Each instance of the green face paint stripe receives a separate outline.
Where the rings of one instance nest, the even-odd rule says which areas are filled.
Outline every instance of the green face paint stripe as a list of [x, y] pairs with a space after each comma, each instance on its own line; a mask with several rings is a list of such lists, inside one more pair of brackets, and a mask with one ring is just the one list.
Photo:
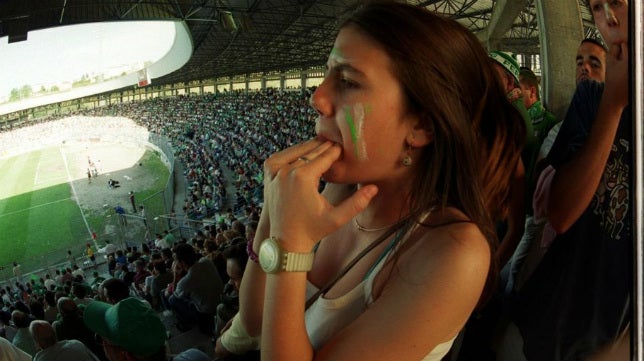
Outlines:
[[352, 141], [354, 144], [354, 149], [357, 157], [358, 155], [358, 149], [356, 128], [351, 113], [351, 108], [347, 106], [347, 107], [344, 108], [345, 114], [345, 119], [349, 127], [351, 135]]

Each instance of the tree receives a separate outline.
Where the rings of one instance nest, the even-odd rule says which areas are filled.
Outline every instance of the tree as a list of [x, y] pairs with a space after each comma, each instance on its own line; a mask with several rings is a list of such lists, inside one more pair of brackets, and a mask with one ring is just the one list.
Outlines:
[[30, 97], [33, 92], [33, 91], [30, 85], [24, 85], [20, 90], [20, 94], [22, 98], [26, 98]]
[[9, 101], [15, 101], [20, 99], [20, 90], [16, 88], [13, 88], [10, 93]]

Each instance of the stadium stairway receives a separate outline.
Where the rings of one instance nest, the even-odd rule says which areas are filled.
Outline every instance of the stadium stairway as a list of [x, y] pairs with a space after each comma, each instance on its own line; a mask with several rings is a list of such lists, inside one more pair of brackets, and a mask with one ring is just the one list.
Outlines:
[[184, 174], [184, 168], [182, 163], [175, 157], [173, 169], [174, 175], [174, 193], [173, 208], [177, 217], [183, 217], [184, 213], [181, 205], [183, 204], [186, 198], [187, 183], [186, 178]]

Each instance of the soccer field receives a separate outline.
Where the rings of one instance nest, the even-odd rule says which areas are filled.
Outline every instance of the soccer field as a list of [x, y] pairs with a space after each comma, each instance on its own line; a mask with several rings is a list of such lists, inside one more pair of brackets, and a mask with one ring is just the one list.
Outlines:
[[26, 268], [32, 269], [41, 261], [39, 256], [43, 254], [63, 250], [87, 238], [88, 232], [78, 204], [73, 200], [66, 166], [60, 147], [52, 147], [6, 159], [0, 159], [0, 233], [0, 266], [8, 266], [16, 259]]
[[[76, 257], [81, 255], [86, 243], [91, 240], [92, 229], [100, 234], [104, 217], [113, 212], [113, 206], [118, 203], [125, 207], [128, 202], [127, 192], [131, 190], [142, 197], [162, 189], [167, 181], [169, 172], [156, 154], [141, 148], [112, 145], [101, 145], [70, 144], [46, 148], [17, 156], [0, 159], [0, 257], [0, 280], [11, 277], [11, 264], [15, 260], [21, 263], [24, 272], [40, 269], [65, 261], [66, 250], [71, 250]], [[90, 153], [93, 160], [102, 159], [103, 172], [90, 183], [86, 175], [86, 167]], [[110, 189], [106, 184], [109, 177], [121, 181], [122, 188]]]

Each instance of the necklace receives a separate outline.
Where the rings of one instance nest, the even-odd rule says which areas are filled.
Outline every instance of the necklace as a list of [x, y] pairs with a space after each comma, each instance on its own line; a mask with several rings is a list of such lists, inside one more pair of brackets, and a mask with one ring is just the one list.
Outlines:
[[[356, 227], [359, 231], [364, 232], [376, 232], [384, 230], [389, 228], [403, 221], [404, 219], [400, 220], [397, 221], [392, 224], [380, 227], [374, 228], [368, 228], [363, 226], [358, 223], [357, 218], [358, 217], [354, 217], [353, 220]], [[407, 217], [404, 218], [406, 219]]]

